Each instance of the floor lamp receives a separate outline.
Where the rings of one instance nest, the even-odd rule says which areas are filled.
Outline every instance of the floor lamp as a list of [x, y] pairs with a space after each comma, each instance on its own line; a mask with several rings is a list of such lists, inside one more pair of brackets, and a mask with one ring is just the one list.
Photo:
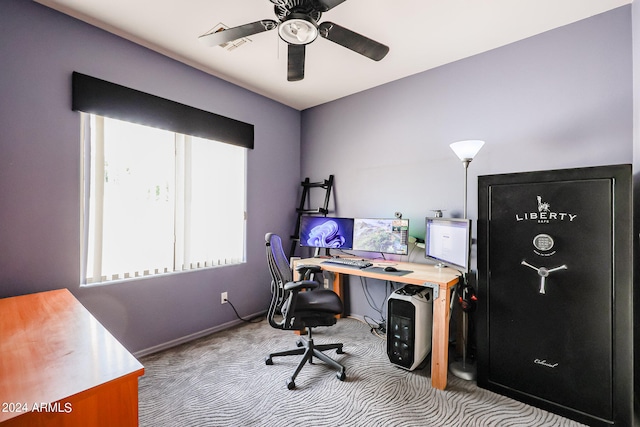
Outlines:
[[[467, 186], [468, 188], [467, 177], [468, 167], [470, 163], [482, 147], [485, 142], [480, 140], [467, 140], [451, 143], [450, 147], [463, 163], [465, 173], [464, 178], [464, 201], [463, 218], [467, 220]], [[468, 313], [463, 310], [462, 317], [462, 327], [463, 341], [462, 350], [463, 354], [462, 361], [453, 362], [450, 366], [451, 372], [457, 377], [466, 380], [475, 380], [477, 372], [475, 364], [467, 360], [468, 340]], [[466, 276], [466, 272], [463, 274]]]

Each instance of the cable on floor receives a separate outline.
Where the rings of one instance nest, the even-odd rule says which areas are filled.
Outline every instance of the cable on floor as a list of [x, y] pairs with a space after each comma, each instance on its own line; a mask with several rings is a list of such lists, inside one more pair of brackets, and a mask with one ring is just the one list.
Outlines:
[[257, 315], [251, 318], [247, 319], [242, 318], [238, 313], [234, 305], [228, 300], [230, 299], [225, 299], [226, 302], [230, 305], [234, 312], [237, 318], [242, 321], [248, 323], [258, 323], [265, 319], [265, 315], [263, 314]]

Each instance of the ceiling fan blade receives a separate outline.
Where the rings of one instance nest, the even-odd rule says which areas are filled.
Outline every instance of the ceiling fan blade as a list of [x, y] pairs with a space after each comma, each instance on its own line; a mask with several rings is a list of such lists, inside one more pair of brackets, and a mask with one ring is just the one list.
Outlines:
[[219, 31], [206, 34], [199, 37], [199, 41], [208, 46], [216, 46], [259, 33], [271, 30], [277, 27], [277, 22], [273, 20], [263, 20]]
[[321, 36], [340, 45], [376, 61], [383, 59], [389, 51], [389, 47], [331, 22], [325, 21], [319, 25], [319, 32]]
[[320, 11], [321, 12], [325, 12], [337, 6], [346, 1], [347, 0], [317, 0], [318, 5], [316, 9]]
[[288, 62], [287, 81], [298, 81], [304, 78], [305, 57], [306, 49], [306, 45], [298, 45], [290, 44], [288, 47]]

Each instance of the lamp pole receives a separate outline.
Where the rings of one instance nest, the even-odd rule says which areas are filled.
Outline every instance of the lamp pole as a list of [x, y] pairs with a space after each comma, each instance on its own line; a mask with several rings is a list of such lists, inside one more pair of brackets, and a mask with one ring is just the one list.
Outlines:
[[467, 208], [467, 201], [468, 179], [468, 168], [469, 164], [471, 161], [471, 159], [464, 159], [463, 162], [464, 172], [465, 170], [464, 179], [464, 193], [463, 214], [463, 218], [466, 219], [468, 218], [467, 213], [468, 215]]
[[[463, 215], [464, 219], [468, 219], [467, 201], [468, 181], [468, 166], [484, 144], [484, 141], [472, 140], [468, 141], [461, 141], [453, 143], [450, 146], [462, 162], [464, 170], [464, 186]], [[462, 312], [462, 362], [455, 361], [450, 365], [450, 369], [453, 374], [461, 379], [470, 380], [476, 379], [477, 373], [475, 364], [471, 363], [467, 363], [468, 339], [468, 313], [465, 311]], [[462, 280], [466, 283], [467, 277], [467, 272], [463, 272], [463, 276]]]

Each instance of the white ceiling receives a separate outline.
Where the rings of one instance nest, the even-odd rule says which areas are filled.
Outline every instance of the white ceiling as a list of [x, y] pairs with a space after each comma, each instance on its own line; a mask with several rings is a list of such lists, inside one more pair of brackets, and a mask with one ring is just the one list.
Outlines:
[[300, 110], [314, 106], [476, 54], [631, 3], [630, 0], [349, 0], [324, 13], [320, 21], [331, 21], [389, 46], [390, 53], [378, 63], [320, 37], [307, 47], [304, 81], [287, 82], [287, 47], [275, 30], [251, 36], [250, 41], [230, 51], [220, 47], [206, 47], [196, 39], [220, 23], [232, 27], [264, 19], [275, 19], [273, 3], [268, 0], [34, 0], [42, 4], [82, 20], [218, 77]]

